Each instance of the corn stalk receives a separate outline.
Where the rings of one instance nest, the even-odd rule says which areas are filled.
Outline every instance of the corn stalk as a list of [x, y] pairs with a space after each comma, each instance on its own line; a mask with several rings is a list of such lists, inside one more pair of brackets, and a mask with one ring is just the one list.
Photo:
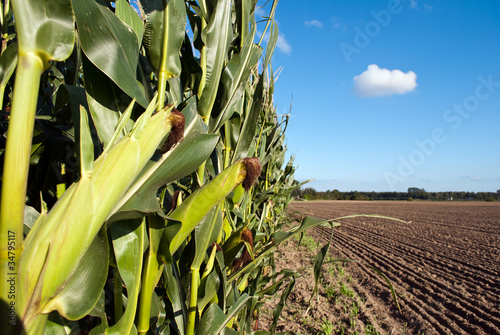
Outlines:
[[[277, 245], [313, 226], [327, 223], [323, 220], [305, 219], [300, 225], [285, 231], [286, 211], [292, 191], [302, 186], [295, 181], [293, 161], [285, 162], [285, 132], [289, 117], [278, 117], [273, 103], [274, 80], [271, 62], [279, 31], [274, 19], [277, 0], [264, 7], [270, 14], [262, 21], [256, 17], [257, 0], [208, 0], [194, 1], [172, 0], [109, 1], [99, 0], [12, 0], [13, 17], [8, 3], [3, 3], [2, 54], [0, 58], [0, 93], [7, 92], [0, 106], [3, 110], [0, 129], [8, 129], [6, 147], [0, 149], [4, 157], [0, 222], [2, 284], [14, 277], [13, 285], [2, 285], [0, 299], [14, 311], [2, 307], [2, 324], [8, 324], [8, 334], [77, 333], [104, 334], [201, 334], [275, 332], [259, 329], [255, 322], [263, 301], [286, 284], [281, 307], [293, 287], [294, 272], [274, 273], [273, 253]], [[6, 27], [15, 25], [15, 34], [8, 35]], [[264, 31], [259, 43], [255, 43], [257, 31]], [[264, 49], [264, 35], [269, 32], [269, 39]], [[274, 321], [280, 316], [277, 308]]]

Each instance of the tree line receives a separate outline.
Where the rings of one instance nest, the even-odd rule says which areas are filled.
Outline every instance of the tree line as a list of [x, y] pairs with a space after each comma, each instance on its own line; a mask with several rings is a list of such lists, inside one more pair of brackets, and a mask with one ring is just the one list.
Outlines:
[[315, 200], [410, 200], [457, 201], [496, 201], [500, 200], [500, 189], [495, 192], [476, 192], [456, 191], [434, 192], [428, 192], [422, 188], [412, 187], [408, 188], [407, 192], [376, 192], [350, 191], [348, 192], [336, 190], [319, 191], [309, 187], [295, 190], [293, 195], [296, 199]]

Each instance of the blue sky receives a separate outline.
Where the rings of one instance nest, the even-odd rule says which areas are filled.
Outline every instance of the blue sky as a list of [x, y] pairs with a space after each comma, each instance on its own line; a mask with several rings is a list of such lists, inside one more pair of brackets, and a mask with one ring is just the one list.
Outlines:
[[318, 190], [405, 191], [410, 187], [424, 188], [428, 191], [495, 191], [500, 189], [500, 25], [500, 1], [367, 1], [353, 0], [323, 1], [299, 1], [281, 0], [278, 5], [276, 16], [280, 33], [280, 40], [273, 59], [274, 69], [284, 68], [276, 83], [274, 99], [280, 114], [288, 113], [292, 102], [291, 116], [287, 136], [288, 153], [295, 156], [296, 180], [316, 179], [307, 185]]

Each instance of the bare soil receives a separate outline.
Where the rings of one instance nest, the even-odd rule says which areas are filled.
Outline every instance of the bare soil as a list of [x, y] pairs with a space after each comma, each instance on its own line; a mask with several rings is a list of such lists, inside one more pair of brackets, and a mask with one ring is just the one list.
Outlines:
[[[500, 203], [472, 202], [443, 202], [316, 201], [312, 202], [292, 202], [290, 212], [297, 211], [317, 218], [332, 219], [351, 214], [376, 214], [398, 218], [408, 222], [404, 223], [378, 218], [358, 218], [341, 220], [342, 226], [334, 229], [331, 252], [333, 257], [348, 258], [361, 261], [379, 269], [390, 279], [397, 293], [401, 311], [397, 309], [384, 279], [371, 269], [351, 263], [344, 264], [349, 277], [339, 275], [331, 270], [325, 274], [318, 299], [313, 299], [311, 310], [304, 316], [308, 301], [314, 286], [311, 268], [308, 274], [298, 279], [276, 330], [296, 334], [324, 334], [333, 329], [332, 333], [361, 334], [370, 332], [374, 334], [500, 334]], [[306, 252], [294, 239], [279, 249], [277, 260], [277, 268], [305, 269], [313, 263], [314, 254]], [[357, 295], [351, 300], [359, 306], [360, 312], [354, 316], [346, 297], [327, 290], [345, 282]], [[308, 233], [323, 243], [331, 237], [317, 228]], [[271, 322], [273, 305], [271, 301], [269, 315], [263, 315], [261, 323]], [[351, 327], [344, 327], [350, 319]], [[328, 323], [336, 326], [327, 328]]]

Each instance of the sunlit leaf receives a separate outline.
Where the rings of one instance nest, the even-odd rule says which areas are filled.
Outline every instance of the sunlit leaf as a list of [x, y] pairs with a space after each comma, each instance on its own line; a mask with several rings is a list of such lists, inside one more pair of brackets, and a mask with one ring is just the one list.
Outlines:
[[117, 0], [115, 3], [116, 9], [115, 14], [119, 18], [133, 29], [137, 37], [139, 48], [142, 43], [142, 40], [144, 32], [144, 26], [143, 22], [138, 14], [127, 0]]
[[182, 284], [180, 281], [177, 265], [175, 264], [169, 264], [164, 267], [163, 271], [167, 284], [166, 288], [168, 297], [172, 306], [173, 314], [173, 318], [176, 326], [180, 335], [184, 335], [187, 321], [188, 317], [188, 313], [187, 308], [185, 302], [186, 297], [184, 296], [182, 288]]
[[124, 111], [132, 99], [124, 92], [109, 78], [84, 56], [83, 59], [83, 68], [85, 72], [85, 85], [86, 99], [88, 103], [89, 110], [99, 138], [102, 143], [103, 147], [107, 146], [112, 136], [120, 118], [120, 112]]
[[231, 307], [227, 313], [224, 313], [217, 304], [213, 303], [209, 306], [200, 321], [196, 329], [196, 334], [217, 334], [222, 331], [228, 322], [244, 307], [246, 302], [251, 298], [248, 294], [243, 294]]
[[11, 3], [14, 11], [19, 47], [19, 52], [25, 53], [32, 52], [42, 59], [46, 68], [49, 66], [49, 61], [52, 60], [62, 61], [69, 57], [73, 49], [75, 39], [74, 22], [73, 12], [70, 0], [61, 0], [57, 1], [47, 0], [13, 0]]
[[16, 67], [18, 58], [17, 51], [18, 53], [18, 47], [17, 43], [13, 43], [5, 49], [1, 55], [0, 60], [0, 86], [6, 86], [6, 85], [13, 73]]
[[240, 134], [233, 158], [233, 161], [249, 155], [250, 148], [256, 134], [257, 124], [257, 120], [260, 114], [262, 108], [262, 104], [264, 91], [264, 83], [263, 78], [260, 78], [259, 83], [257, 84], [253, 98], [252, 105], [248, 114], [245, 118]]
[[313, 271], [314, 277], [314, 287], [313, 291], [309, 300], [309, 306], [307, 310], [308, 311], [310, 307], [310, 304], [313, 298], [317, 293], [321, 275], [321, 271], [325, 258], [328, 253], [330, 245], [329, 241], [328, 243], [323, 246], [318, 252], [315, 258], [314, 263]]
[[127, 305], [124, 313], [120, 320], [113, 326], [106, 329], [106, 334], [124, 334], [137, 333], [134, 323], [140, 289], [143, 259], [145, 234], [145, 222], [142, 220], [132, 220], [130, 221], [123, 221], [110, 226], [109, 230], [113, 240], [113, 247], [119, 272], [127, 288], [128, 296]]
[[72, 0], [77, 24], [80, 41], [83, 50], [88, 59], [118, 86], [122, 90], [131, 97], [136, 99], [139, 104], [146, 108], [148, 103], [136, 79], [136, 74], [138, 62], [139, 48], [137, 37], [132, 28], [126, 25], [114, 14], [110, 11], [102, 0]]
[[216, 96], [220, 78], [232, 36], [231, 21], [231, 0], [220, 0], [215, 3], [214, 10], [207, 24], [207, 28], [202, 31], [202, 39], [205, 44], [203, 52], [206, 60], [206, 66], [203, 74], [205, 83], [202, 90], [198, 107], [198, 111], [202, 117], [206, 118], [210, 115]]
[[262, 53], [262, 49], [253, 42], [256, 30], [256, 25], [254, 20], [252, 27], [240, 52], [234, 54], [224, 69], [221, 78], [222, 88], [223, 90], [221, 100], [218, 104], [221, 110], [215, 111], [219, 114], [216, 120], [211, 122], [211, 131], [217, 129], [230, 118], [234, 109], [234, 105], [240, 103], [243, 98], [243, 88], [249, 79], [252, 69], [254, 69]]
[[185, 4], [183, 0], [171, 0], [167, 1], [159, 0], [141, 0], [146, 16], [146, 21], [144, 39], [144, 44], [149, 62], [155, 72], [162, 71], [167, 72], [166, 79], [179, 75], [181, 71], [180, 50], [185, 35], [186, 17]]
[[61, 315], [70, 320], [77, 320], [83, 317], [93, 309], [100, 297], [107, 277], [108, 259], [108, 242], [106, 237], [106, 233], [103, 229], [96, 237], [86, 253], [81, 260], [70, 278], [66, 283], [63, 289], [52, 300], [46, 309], [53, 310], [57, 310]]

